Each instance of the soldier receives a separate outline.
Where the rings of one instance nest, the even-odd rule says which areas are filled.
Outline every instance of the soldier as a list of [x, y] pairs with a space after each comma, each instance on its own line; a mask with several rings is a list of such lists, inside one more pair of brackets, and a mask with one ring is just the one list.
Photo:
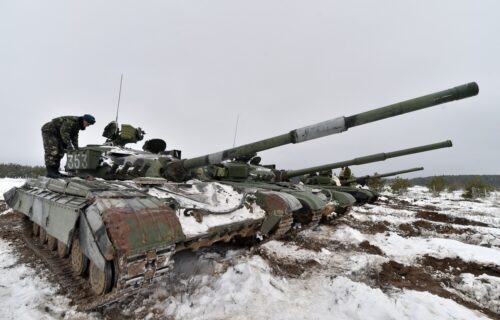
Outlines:
[[343, 181], [351, 179], [351, 171], [349, 167], [347, 165], [346, 167], [342, 167], [339, 176], [339, 178], [342, 182]]
[[61, 176], [59, 172], [60, 162], [66, 152], [77, 149], [78, 147], [78, 139], [79, 131], [95, 123], [95, 119], [91, 114], [86, 114], [82, 116], [64, 116], [52, 119], [51, 121], [42, 126], [42, 135], [45, 154], [45, 162], [47, 170], [47, 177], [56, 178]]

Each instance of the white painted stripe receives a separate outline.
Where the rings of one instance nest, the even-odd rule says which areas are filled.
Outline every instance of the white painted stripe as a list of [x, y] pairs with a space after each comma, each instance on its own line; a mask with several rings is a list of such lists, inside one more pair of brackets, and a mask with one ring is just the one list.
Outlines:
[[295, 138], [296, 143], [302, 142], [322, 137], [333, 134], [342, 132], [348, 130], [345, 126], [345, 118], [343, 117], [333, 119], [329, 120], [312, 125], [297, 129], [293, 131]]

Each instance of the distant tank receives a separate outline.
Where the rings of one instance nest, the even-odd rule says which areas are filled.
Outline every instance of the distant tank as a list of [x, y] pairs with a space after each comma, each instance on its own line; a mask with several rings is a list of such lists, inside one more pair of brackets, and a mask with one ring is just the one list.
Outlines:
[[424, 170], [424, 168], [422, 167], [417, 167], [415, 168], [395, 171], [391, 172], [383, 173], [380, 174], [376, 173], [372, 175], [367, 175], [350, 179], [349, 180], [341, 181], [341, 185], [349, 185], [353, 183], [355, 183], [363, 186], [367, 185], [367, 184], [370, 179], [374, 179], [387, 177], [392, 176]]
[[58, 179], [41, 178], [29, 180], [22, 187], [13, 188], [3, 195], [10, 207], [26, 216], [36, 236], [61, 258], [69, 257], [73, 271], [77, 275], [89, 274], [88, 279], [95, 294], [100, 295], [113, 291], [106, 296], [116, 298], [162, 278], [170, 271], [172, 255], [183, 250], [196, 250], [219, 241], [228, 241], [236, 237], [252, 237], [259, 233], [268, 237], [280, 237], [291, 227], [292, 215], [299, 217], [304, 208], [304, 203], [321, 211], [326, 206], [304, 192], [299, 196], [292, 193], [245, 186], [241, 187], [212, 182], [188, 181], [193, 171], [204, 166], [242, 157], [290, 143], [297, 143], [345, 131], [349, 128], [447, 102], [476, 95], [478, 91], [477, 84], [472, 83], [348, 117], [342, 117], [294, 130], [282, 135], [204, 156], [181, 160], [179, 150], [167, 151], [165, 142], [159, 139], [147, 140], [141, 151], [124, 147], [127, 143], [141, 141], [145, 133], [141, 130], [124, 124], [119, 131], [117, 123], [112, 122], [104, 130], [106, 144], [83, 147], [68, 154], [66, 172], [74, 177]]
[[366, 175], [364, 176], [342, 181], [340, 181], [341, 186], [338, 188], [347, 192], [355, 196], [357, 204], [372, 203], [378, 200], [379, 195], [378, 191], [370, 189], [363, 189], [355, 187], [349, 186], [352, 184], [357, 184], [363, 186], [367, 185], [368, 181], [372, 179], [394, 176], [402, 174], [407, 173], [424, 170], [423, 166], [422, 167], [414, 168], [386, 173], [370, 175]]
[[[385, 153], [379, 153], [344, 161], [317, 166], [296, 170], [282, 170], [277, 173], [277, 177], [281, 180], [285, 181], [292, 178], [302, 176], [301, 179], [304, 183], [313, 187], [317, 187], [321, 186], [327, 189], [351, 194], [356, 200], [356, 204], [361, 205], [365, 203], [373, 203], [378, 198], [378, 194], [374, 191], [370, 190], [347, 186], [347, 181], [343, 181], [339, 179], [334, 180], [331, 174], [331, 170], [347, 166], [358, 165], [382, 161], [391, 158], [435, 150], [443, 148], [452, 147], [452, 142], [448, 140], [442, 142], [406, 149]], [[320, 174], [325, 172], [330, 174]]]
[[[366, 164], [385, 160], [391, 158], [435, 150], [452, 146], [452, 142], [448, 140], [442, 142], [406, 149], [385, 153], [380, 153], [344, 161], [297, 170], [276, 170], [274, 165], [260, 166], [260, 157], [248, 157], [211, 166], [205, 169], [201, 177], [206, 176], [223, 183], [241, 187], [249, 187], [295, 193], [298, 189], [310, 197], [314, 196], [318, 197], [327, 204], [333, 202], [334, 212], [338, 214], [343, 214], [349, 211], [353, 204], [362, 204], [375, 201], [378, 195], [375, 191], [346, 186], [347, 182], [332, 176], [331, 170], [346, 166]], [[291, 178], [300, 177], [304, 185], [300, 185], [295, 182], [287, 182]], [[333, 213], [323, 210], [324, 215]]]

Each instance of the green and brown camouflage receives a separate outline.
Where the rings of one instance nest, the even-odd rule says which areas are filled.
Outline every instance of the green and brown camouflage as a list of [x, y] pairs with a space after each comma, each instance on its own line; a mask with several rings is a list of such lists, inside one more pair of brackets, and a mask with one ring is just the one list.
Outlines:
[[345, 181], [341, 181], [342, 186], [343, 185], [349, 185], [353, 183], [354, 183], [362, 185], [366, 185], [368, 181], [368, 180], [372, 179], [381, 178], [392, 176], [424, 170], [424, 168], [422, 167], [417, 167], [415, 168], [407, 169], [379, 174], [367, 175], [350, 179]]
[[42, 127], [42, 131], [54, 133], [52, 134], [59, 136], [64, 146], [73, 145], [76, 149], [79, 146], [78, 141], [79, 131], [84, 129], [80, 122], [80, 117], [76, 116], [64, 116], [53, 119]]
[[73, 116], [64, 116], [55, 118], [42, 126], [42, 136], [45, 154], [44, 157], [46, 166], [55, 166], [59, 167], [61, 158], [63, 158], [66, 148], [71, 145], [78, 149], [78, 135], [81, 128], [79, 117]]
[[[318, 166], [300, 170], [290, 171], [270, 169], [263, 166], [250, 164], [250, 159], [244, 159], [247, 161], [231, 161], [216, 165], [207, 166], [203, 172], [203, 175], [197, 177], [203, 180], [207, 178], [244, 188], [246, 186], [268, 190], [276, 190], [293, 194], [297, 191], [297, 185], [293, 183], [288, 183], [289, 178], [295, 177], [318, 172], [322, 173], [329, 172], [333, 169], [343, 167], [350, 165], [357, 165], [381, 161], [392, 158], [444, 148], [453, 146], [451, 140], [447, 140], [442, 142], [416, 147], [385, 153], [381, 153], [326, 165]], [[343, 213], [348, 212], [350, 207], [356, 202], [361, 203], [366, 198], [371, 199], [375, 197], [372, 193], [365, 195], [371, 191], [362, 191], [346, 189], [338, 189], [333, 180], [331, 174], [321, 174], [319, 175], [309, 176], [302, 181], [309, 186], [301, 186], [301, 195], [308, 194], [308, 199], [315, 195], [321, 198], [325, 206], [331, 202], [335, 202], [334, 211], [337, 213]], [[310, 207], [306, 203], [304, 207]], [[318, 211], [317, 205], [313, 204], [316, 208]]]
[[111, 297], [116, 301], [114, 294], [129, 292], [164, 278], [171, 268], [174, 254], [182, 250], [196, 250], [219, 241], [230, 241], [238, 237], [254, 237], [257, 233], [272, 237], [282, 236], [291, 228], [293, 219], [308, 224], [331, 209], [320, 196], [330, 190], [320, 189], [317, 193], [307, 186], [302, 189], [290, 184], [262, 184], [249, 181], [223, 182], [186, 181], [194, 169], [232, 159], [248, 156], [254, 153], [291, 143], [298, 143], [341, 132], [353, 127], [478, 94], [478, 84], [471, 83], [462, 86], [348, 117], [341, 117], [291, 131], [285, 134], [253, 143], [196, 158], [182, 160], [178, 150], [166, 151], [163, 141], [155, 141], [144, 146], [142, 151], [125, 148], [126, 143], [141, 141], [144, 132], [130, 126], [122, 126], [121, 131], [111, 125], [105, 133], [106, 144], [87, 146], [68, 153], [66, 171], [74, 177], [63, 179], [50, 179], [45, 177], [29, 180], [21, 187], [13, 188], [4, 194], [5, 201], [16, 211], [22, 213], [40, 239], [42, 245], [49, 236], [49, 243], [57, 242], [57, 254], [62, 258], [69, 256], [73, 272], [78, 275], [85, 275], [87, 269], [91, 288], [99, 295], [113, 290]]
[[[452, 147], [452, 143], [449, 139], [442, 142], [405, 149], [384, 153], [379, 153], [343, 161], [296, 170], [287, 170], [277, 171], [277, 181], [288, 181], [290, 178], [302, 176], [308, 174], [336, 169], [348, 166], [359, 165], [382, 161], [392, 158], [435, 150], [445, 148]], [[326, 177], [318, 176], [316, 177], [311, 177], [311, 179], [317, 178], [317, 179], [325, 180]]]
[[[236, 159], [249, 156], [258, 152], [293, 143], [299, 143], [343, 132], [353, 127], [396, 116], [445, 103], [477, 95], [479, 91], [478, 85], [474, 82], [402, 102], [346, 117], [341, 117], [325, 121], [312, 125], [293, 130], [287, 133], [241, 146], [202, 156], [183, 160], [173, 157], [163, 156], [161, 152], [154, 154], [150, 152], [132, 152], [115, 148], [112, 140], [107, 147], [97, 146], [89, 146], [85, 149], [69, 155], [69, 165], [66, 170], [79, 176], [86, 176], [90, 175], [107, 179], [128, 179], [143, 176], [164, 178], [171, 181], [182, 181], [189, 178], [191, 170], [209, 165], [218, 164], [226, 160]], [[89, 157], [97, 158], [92, 161]], [[104, 154], [104, 158], [99, 156]]]

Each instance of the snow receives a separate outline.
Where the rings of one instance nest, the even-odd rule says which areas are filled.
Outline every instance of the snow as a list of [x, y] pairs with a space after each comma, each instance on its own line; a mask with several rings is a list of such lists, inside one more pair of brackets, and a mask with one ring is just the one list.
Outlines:
[[[397, 206], [392, 194], [384, 193], [380, 203], [355, 208], [335, 225], [324, 225], [299, 232], [293, 241], [268, 241], [251, 250], [243, 249], [220, 253], [209, 250], [198, 252], [193, 260], [176, 261], [175, 268], [184, 272], [192, 272], [186, 278], [173, 274], [173, 279], [156, 289], [137, 308], [124, 306], [124, 312], [137, 318], [157, 319], [157, 315], [179, 319], [404, 319], [489, 319], [484, 314], [454, 301], [428, 292], [392, 287], [381, 287], [371, 275], [380, 273], [382, 265], [392, 260], [407, 265], [413, 265], [424, 255], [440, 258], [459, 258], [465, 263], [472, 262], [497, 271], [500, 265], [500, 194], [495, 192], [487, 198], [476, 201], [465, 201], [460, 198], [460, 192], [446, 193], [434, 198], [424, 187], [414, 187], [402, 198], [409, 204], [402, 208]], [[102, 319], [100, 315], [79, 313], [69, 306], [68, 299], [57, 294], [57, 284], [53, 284], [34, 268], [21, 263], [8, 242], [0, 239], [0, 319]], [[475, 274], [459, 271], [451, 280], [442, 285], [449, 292], [473, 305], [500, 314], [500, 279], [495, 272]], [[184, 205], [214, 211], [234, 210], [241, 202], [244, 196], [228, 186], [217, 184], [204, 185], [194, 180], [195, 188], [185, 189], [183, 195], [175, 198]], [[400, 232], [399, 225], [419, 220], [416, 215], [419, 210], [433, 211], [451, 218], [461, 218], [484, 223], [489, 226], [464, 225], [428, 220], [431, 225], [450, 226], [465, 233], [443, 234], [431, 229], [412, 237]], [[214, 225], [249, 219], [261, 219], [264, 213], [257, 207], [236, 209], [231, 215], [205, 215], [201, 224], [191, 216], [179, 215], [184, 230], [193, 236]], [[388, 231], [372, 232], [356, 227], [381, 222], [388, 226]], [[0, 192], [25, 182], [21, 179], [0, 179]], [[383, 254], [370, 254], [360, 249], [360, 245], [366, 242], [380, 249]], [[150, 195], [165, 197], [173, 195], [160, 189], [150, 189]], [[296, 274], [286, 272], [287, 266], [305, 270]]]
[[84, 315], [77, 312], [71, 307], [69, 307], [69, 300], [62, 296], [56, 294], [57, 287], [38, 275], [35, 269], [19, 263], [10, 245], [4, 241], [0, 239], [0, 314], [2, 319], [17, 319], [75, 319], [85, 317], [81, 319], [92, 319], [91, 315]]
[[451, 300], [437, 297], [432, 294], [407, 290], [389, 295], [378, 289], [373, 289], [365, 284], [353, 281], [345, 277], [325, 277], [319, 274], [304, 281], [299, 279], [287, 279], [274, 276], [271, 272], [269, 265], [259, 257], [254, 256], [243, 259], [214, 280], [204, 276], [198, 289], [188, 296], [171, 296], [165, 302], [157, 304], [157, 308], [165, 309], [166, 315], [175, 315], [176, 319], [333, 319], [479, 319], [488, 319], [475, 312], [467, 309]]
[[[239, 222], [254, 221], [262, 220], [265, 216], [265, 212], [253, 202], [247, 206], [241, 206], [245, 201], [245, 195], [238, 192], [232, 187], [218, 183], [204, 183], [196, 180], [192, 180], [185, 184], [180, 184], [175, 187], [166, 184], [161, 187], [152, 188], [148, 191], [150, 195], [160, 198], [173, 198], [178, 201], [181, 207], [177, 214], [183, 229], [184, 234], [189, 238], [193, 238], [207, 233], [211, 228], [223, 225], [227, 225]], [[184, 208], [188, 208], [201, 209], [216, 213], [219, 212], [231, 211], [230, 213], [220, 214], [211, 214], [203, 215], [202, 221], [198, 221], [192, 216], [186, 216], [184, 213]]]
[[25, 179], [15, 178], [1, 178], [0, 181], [0, 200], [4, 200], [3, 194], [7, 191], [9, 190], [13, 187], [18, 187], [24, 184], [26, 180]]
[[426, 255], [430, 255], [439, 258], [444, 258], [448, 257], [452, 258], [457, 257], [466, 262], [476, 262], [480, 264], [495, 264], [500, 262], [500, 250], [466, 244], [455, 240], [434, 238], [405, 238], [393, 233], [388, 236], [378, 234], [370, 240], [369, 238], [370, 243], [377, 245], [388, 256], [399, 262], [411, 263], [415, 257]]
[[472, 274], [468, 273], [464, 273], [460, 275], [459, 282], [454, 284], [453, 287], [466, 296], [473, 298], [476, 301], [480, 301], [484, 305], [488, 306], [488, 308], [500, 314], [500, 278], [491, 276], [484, 274], [476, 277]]

